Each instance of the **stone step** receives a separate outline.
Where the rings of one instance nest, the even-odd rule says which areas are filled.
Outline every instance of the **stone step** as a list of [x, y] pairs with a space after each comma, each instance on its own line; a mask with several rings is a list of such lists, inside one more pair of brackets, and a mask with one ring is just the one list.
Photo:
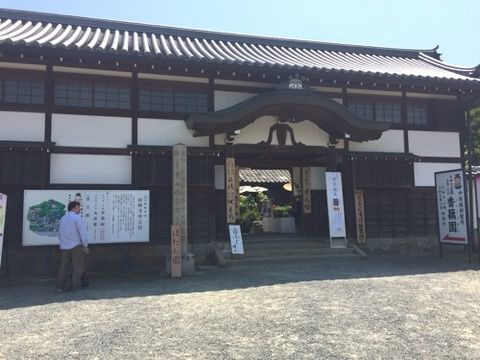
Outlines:
[[[261, 248], [251, 249], [244, 247], [245, 254], [238, 257], [247, 258], [262, 258], [282, 256], [286, 257], [291, 256], [293, 257], [298, 256], [326, 256], [353, 255], [357, 255], [355, 249], [347, 247], [348, 248], [339, 248], [317, 247], [306, 248], [304, 247], [291, 247]], [[232, 257], [232, 253], [228, 250], [223, 252], [226, 259]], [[237, 255], [233, 256], [237, 258]]]
[[303, 241], [291, 240], [293, 241], [273, 242], [244, 242], [243, 244], [245, 251], [265, 250], [286, 249], [310, 249], [325, 248], [329, 248], [329, 243], [316, 241], [317, 242], [309, 241]]
[[283, 261], [285, 262], [297, 260], [315, 260], [313, 259], [323, 260], [335, 258], [343, 258], [362, 259], [363, 257], [357, 254], [353, 253], [333, 254], [320, 254], [286, 255], [277, 255], [273, 256], [273, 255], [262, 257], [252, 257], [244, 256], [229, 258], [226, 259], [226, 265], [238, 265], [254, 263], [258, 263], [279, 262]]

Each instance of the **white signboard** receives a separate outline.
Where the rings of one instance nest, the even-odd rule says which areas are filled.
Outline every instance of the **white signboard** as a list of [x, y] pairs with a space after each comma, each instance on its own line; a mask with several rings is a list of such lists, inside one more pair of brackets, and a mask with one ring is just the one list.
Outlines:
[[327, 199], [329, 226], [330, 238], [340, 237], [345, 238], [346, 236], [346, 232], [344, 212], [343, 195], [341, 173], [339, 172], [326, 172], [326, 185]]
[[58, 229], [59, 221], [66, 212], [68, 203], [72, 201], [77, 201], [81, 203], [81, 216], [87, 228], [88, 238], [90, 244], [106, 243], [149, 242], [149, 191], [119, 190], [25, 190], [24, 195], [23, 228], [23, 246], [58, 245]]
[[0, 267], [1, 265], [2, 255], [3, 245], [4, 231], [5, 227], [6, 215], [7, 195], [0, 193]]
[[464, 185], [464, 175], [462, 169], [453, 170], [435, 173], [435, 181], [437, 200], [439, 236], [440, 243], [463, 244], [468, 244], [468, 235], [466, 205], [466, 199]]
[[240, 225], [229, 225], [229, 230], [231, 246], [232, 254], [244, 254], [243, 243]]

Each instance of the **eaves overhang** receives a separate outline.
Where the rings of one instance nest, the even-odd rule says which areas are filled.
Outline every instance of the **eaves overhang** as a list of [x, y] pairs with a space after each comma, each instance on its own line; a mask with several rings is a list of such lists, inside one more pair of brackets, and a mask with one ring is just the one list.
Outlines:
[[276, 116], [280, 122], [286, 122], [295, 123], [308, 120], [312, 122], [335, 139], [349, 138], [353, 141], [365, 141], [379, 139], [382, 133], [390, 128], [390, 124], [364, 120], [351, 113], [347, 108], [335, 101], [323, 95], [305, 90], [276, 90], [258, 95], [225, 109], [216, 112], [191, 114], [186, 121], [187, 127], [193, 130], [195, 136], [206, 136], [224, 133], [228, 134], [243, 128], [263, 116]]

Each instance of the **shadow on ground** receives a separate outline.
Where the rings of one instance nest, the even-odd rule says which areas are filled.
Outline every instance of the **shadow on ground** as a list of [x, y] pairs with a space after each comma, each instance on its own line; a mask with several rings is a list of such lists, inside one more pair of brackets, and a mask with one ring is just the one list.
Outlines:
[[432, 254], [414, 255], [373, 255], [366, 259], [356, 258], [323, 258], [302, 260], [277, 261], [258, 264], [240, 262], [225, 268], [207, 267], [200, 268], [196, 273], [179, 279], [172, 279], [160, 274], [153, 273], [129, 276], [103, 277], [93, 278], [90, 288], [71, 293], [56, 293], [53, 279], [12, 279], [8, 283], [5, 278], [0, 280], [0, 310], [73, 301], [170, 295], [174, 294], [241, 289], [298, 282], [317, 281], [333, 281], [338, 280], [415, 275], [473, 270], [479, 271], [478, 258], [474, 255], [470, 264], [466, 254], [453, 254], [440, 258]]

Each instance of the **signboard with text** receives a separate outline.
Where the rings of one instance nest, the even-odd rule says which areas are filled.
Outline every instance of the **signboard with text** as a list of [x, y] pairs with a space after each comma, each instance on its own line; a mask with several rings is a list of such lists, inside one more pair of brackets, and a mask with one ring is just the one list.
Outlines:
[[464, 245], [468, 244], [468, 229], [467, 224], [466, 201], [463, 169], [453, 170], [435, 173], [435, 182], [437, 201], [439, 236], [440, 243], [460, 244]]
[[171, 277], [182, 277], [182, 239], [181, 235], [182, 233], [180, 225], [173, 224], [171, 227]]
[[143, 190], [25, 190], [24, 195], [23, 222], [23, 246], [58, 245], [58, 227], [60, 219], [67, 211], [68, 202], [77, 201], [81, 204], [81, 217], [87, 229], [89, 244], [108, 243], [149, 242], [149, 191]]
[[365, 222], [364, 199], [364, 195], [363, 190], [354, 190], [355, 202], [355, 207], [356, 223], [357, 243], [362, 244], [366, 242], [366, 231]]
[[229, 225], [229, 231], [231, 246], [232, 254], [239, 254], [243, 255], [244, 253], [243, 243], [240, 225]]
[[346, 236], [346, 232], [344, 212], [343, 193], [341, 173], [339, 172], [326, 172], [326, 187], [327, 199], [329, 226], [330, 238], [340, 237], [345, 238]]

